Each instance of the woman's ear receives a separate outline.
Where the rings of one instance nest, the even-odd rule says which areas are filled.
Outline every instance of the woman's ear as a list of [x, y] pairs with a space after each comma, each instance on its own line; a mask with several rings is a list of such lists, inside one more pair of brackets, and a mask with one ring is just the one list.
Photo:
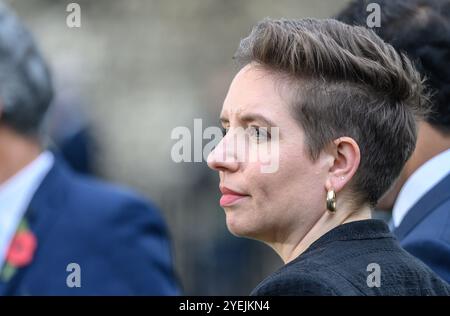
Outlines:
[[329, 170], [329, 174], [326, 183], [326, 190], [333, 190], [337, 192], [341, 191], [348, 182], [349, 182], [356, 172], [360, 163], [360, 150], [358, 145], [355, 140], [349, 137], [341, 137], [333, 141], [333, 152], [334, 160]]

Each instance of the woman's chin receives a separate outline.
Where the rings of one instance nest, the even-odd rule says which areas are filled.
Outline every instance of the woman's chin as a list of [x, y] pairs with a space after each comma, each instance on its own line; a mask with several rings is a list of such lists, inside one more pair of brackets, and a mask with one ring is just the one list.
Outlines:
[[238, 237], [243, 237], [252, 238], [257, 234], [255, 234], [257, 229], [254, 226], [255, 223], [251, 222], [253, 221], [245, 220], [244, 218], [237, 216], [237, 214], [230, 212], [231, 213], [226, 212], [226, 221], [227, 227], [231, 234]]

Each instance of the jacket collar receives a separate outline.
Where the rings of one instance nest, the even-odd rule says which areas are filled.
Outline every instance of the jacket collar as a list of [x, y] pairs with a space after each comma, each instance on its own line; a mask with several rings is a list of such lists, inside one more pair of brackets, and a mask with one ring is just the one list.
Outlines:
[[330, 242], [339, 241], [343, 241], [367, 239], [394, 238], [387, 225], [383, 220], [369, 219], [365, 220], [356, 221], [340, 225], [331, 230], [312, 243], [308, 249], [303, 254], [322, 247]]
[[419, 200], [411, 209], [406, 215], [398, 227], [394, 230], [394, 234], [396, 235], [399, 240], [403, 239], [411, 230], [435, 209], [446, 200], [450, 199], [450, 174], [449, 174]]

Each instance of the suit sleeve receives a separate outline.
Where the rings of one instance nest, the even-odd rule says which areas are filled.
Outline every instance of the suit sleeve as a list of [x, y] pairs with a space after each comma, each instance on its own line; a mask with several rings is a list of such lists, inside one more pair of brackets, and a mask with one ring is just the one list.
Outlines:
[[131, 198], [122, 204], [111, 221], [111, 240], [114, 250], [110, 255], [112, 268], [117, 285], [116, 291], [112, 289], [110, 294], [129, 295], [179, 295], [179, 285], [174, 272], [171, 251], [171, 246], [167, 229], [161, 217], [157, 208], [145, 201]]

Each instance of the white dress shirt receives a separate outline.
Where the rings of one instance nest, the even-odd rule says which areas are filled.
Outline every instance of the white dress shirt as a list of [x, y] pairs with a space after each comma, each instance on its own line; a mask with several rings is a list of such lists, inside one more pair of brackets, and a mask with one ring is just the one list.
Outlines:
[[394, 205], [392, 217], [394, 226], [398, 227], [408, 212], [421, 198], [450, 173], [450, 148], [441, 153], [429, 160], [417, 169], [408, 179], [402, 188]]
[[48, 151], [44, 151], [34, 160], [8, 180], [0, 185], [0, 270], [3, 265], [9, 246], [34, 194], [53, 165], [54, 161], [53, 154]]

